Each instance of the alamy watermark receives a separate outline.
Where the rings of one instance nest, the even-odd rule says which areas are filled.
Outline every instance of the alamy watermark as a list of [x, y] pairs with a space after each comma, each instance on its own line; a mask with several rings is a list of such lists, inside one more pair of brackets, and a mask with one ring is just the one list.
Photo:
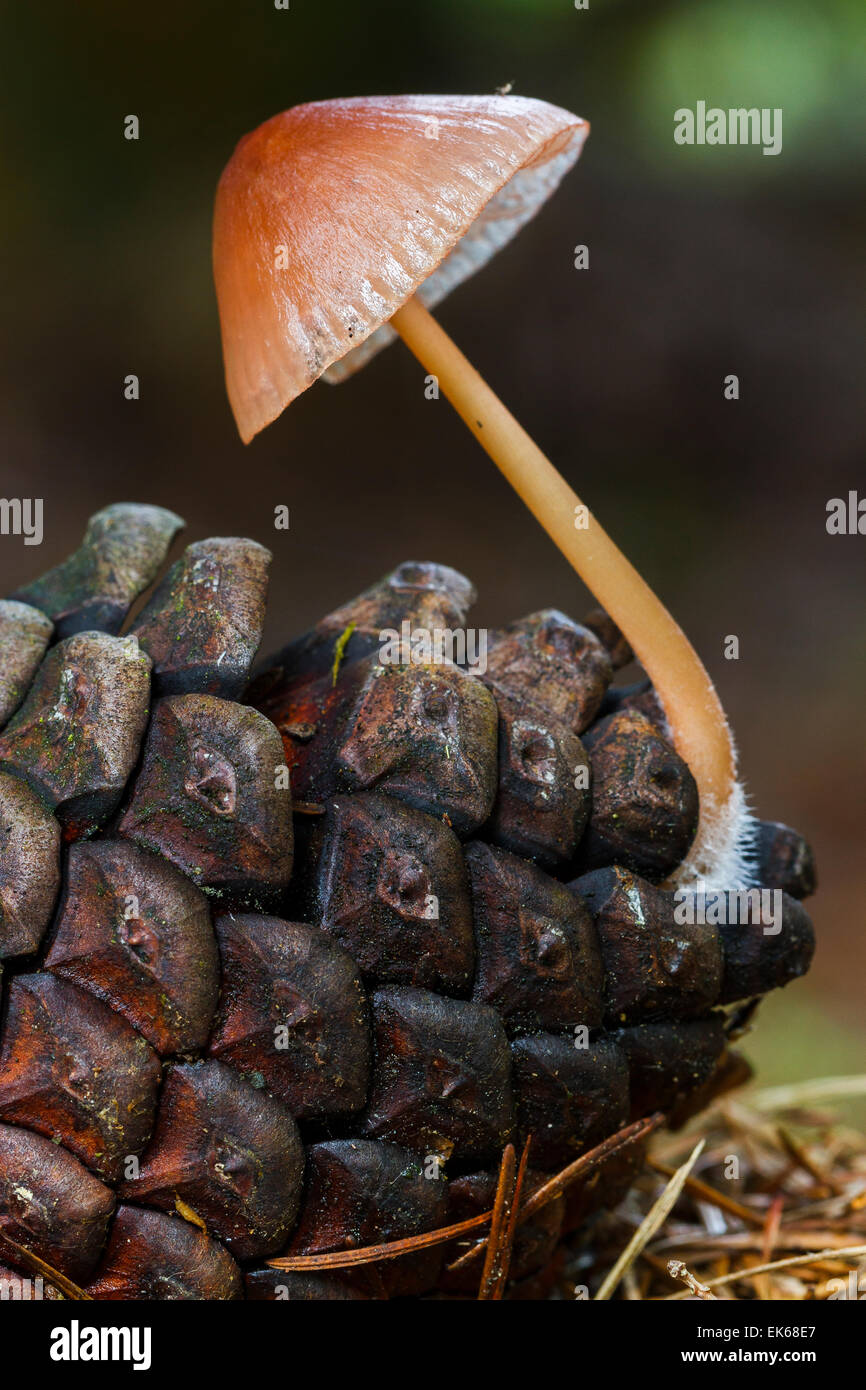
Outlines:
[[10, 499], [0, 499], [0, 535], [9, 535], [24, 536], [24, 545], [41, 545], [43, 538], [43, 499], [36, 498]]
[[729, 108], [707, 107], [706, 101], [697, 101], [695, 109], [679, 108], [674, 113], [674, 141], [680, 145], [762, 145], [762, 155], [776, 156], [782, 152], [782, 108]]
[[487, 669], [487, 653], [488, 633], [486, 629], [413, 628], [410, 620], [404, 620], [399, 631], [393, 627], [380, 630], [378, 660], [381, 665], [422, 666], [452, 663], [475, 675], [483, 675]]
[[861, 499], [857, 491], [852, 489], [848, 491], [847, 498], [831, 498], [826, 504], [826, 532], [831, 535], [866, 535], [866, 498]]
[[866, 1272], [862, 1267], [857, 1270], [850, 1270], [846, 1280], [836, 1277], [828, 1280], [826, 1286], [828, 1300], [839, 1301], [866, 1301]]
[[134, 1371], [150, 1369], [152, 1362], [152, 1331], [150, 1327], [128, 1326], [82, 1326], [76, 1318], [67, 1326], [59, 1326], [52, 1329], [49, 1353], [51, 1360], [59, 1362], [80, 1361], [109, 1362], [130, 1362]]
[[45, 1286], [43, 1278], [39, 1276], [33, 1278], [26, 1276], [9, 1275], [0, 1277], [0, 1301], [42, 1301], [45, 1297]]
[[746, 890], [706, 890], [705, 884], [699, 880], [697, 888], [681, 888], [674, 891], [674, 921], [679, 925], [762, 925], [764, 935], [779, 935], [783, 922], [783, 894], [779, 889], [754, 888]]

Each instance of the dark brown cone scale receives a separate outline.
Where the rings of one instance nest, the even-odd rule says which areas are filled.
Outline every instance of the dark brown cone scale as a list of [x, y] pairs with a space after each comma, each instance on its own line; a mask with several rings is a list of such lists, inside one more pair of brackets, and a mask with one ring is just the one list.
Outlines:
[[439, 631], [457, 631], [464, 628], [468, 610], [477, 596], [471, 582], [455, 570], [435, 563], [409, 561], [403, 563], [356, 598], [327, 615], [310, 631], [287, 645], [268, 664], [269, 671], [279, 667], [283, 681], [300, 676], [304, 680], [330, 673], [334, 664], [337, 641], [343, 640], [342, 661], [350, 663], [379, 651], [383, 642], [382, 633], [388, 630], [399, 631], [407, 620], [412, 630]]
[[[115, 1203], [114, 1193], [63, 1148], [43, 1136], [13, 1125], [0, 1124], [0, 1237], [4, 1234], [77, 1283], [90, 1276], [104, 1244]], [[0, 1260], [11, 1256], [0, 1238]]]
[[351, 790], [377, 789], [401, 798], [424, 811], [445, 816], [458, 834], [469, 833], [490, 816], [496, 787], [497, 710], [493, 698], [483, 685], [448, 662], [435, 666], [373, 668], [347, 724], [337, 755], [337, 765]]
[[11, 774], [0, 772], [0, 959], [30, 953], [38, 948], [52, 913], [60, 884], [60, 828], [56, 819], [29, 787]]
[[2, 728], [24, 699], [53, 633], [53, 624], [45, 614], [29, 605], [4, 599], [0, 604], [0, 651], [2, 655], [2, 667], [0, 671], [0, 728]]
[[346, 787], [342, 785], [335, 762], [337, 750], [347, 720], [374, 666], [373, 658], [349, 664], [341, 661], [338, 672], [284, 682], [279, 670], [265, 673], [250, 684], [247, 697], [277, 728], [283, 743], [285, 761], [290, 773], [293, 799], [302, 802], [319, 803]]
[[564, 724], [526, 699], [512, 697], [491, 683], [499, 715], [499, 773], [497, 793], [491, 817], [484, 829], [485, 836], [512, 852], [535, 860], [548, 870], [562, 867], [573, 859], [591, 811], [591, 765], [581, 742]]
[[664, 738], [643, 714], [626, 709], [601, 720], [584, 738], [592, 763], [593, 805], [588, 827], [576, 859], [582, 870], [618, 864], [653, 882], [662, 881], [684, 858], [694, 838], [698, 821], [698, 792], [691, 772], [668, 740]]
[[524, 1142], [531, 1134], [533, 1161], [541, 1169], [553, 1169], [564, 1166], [626, 1123], [629, 1109], [629, 1077], [625, 1053], [607, 1038], [581, 1047], [578, 1039], [540, 1033], [516, 1040], [512, 1045], [513, 1063], [512, 1079], [520, 1142]]
[[161, 855], [189, 875], [199, 887], [248, 898], [274, 896], [288, 884], [292, 861], [291, 797], [286, 778], [281, 775], [283, 756], [279, 735], [269, 721], [252, 708], [207, 695], [171, 696], [157, 703], [146, 742], [143, 764], [118, 832], [146, 849]]
[[88, 1166], [113, 1183], [120, 1175], [124, 1158], [141, 1152], [152, 1128], [160, 1072], [159, 1059], [150, 1046], [123, 1019], [90, 995], [46, 972], [15, 977], [9, 986], [6, 1024], [0, 1050], [0, 1118], [60, 1140]]
[[493, 635], [488, 657], [487, 674], [489, 680], [516, 698], [524, 698], [534, 703], [579, 735], [592, 723], [612, 676], [612, 667], [608, 652], [596, 635], [556, 610], [549, 609], [527, 616]]
[[287, 1238], [297, 1211], [305, 1158], [295, 1123], [287, 1108], [262, 1089], [254, 1088], [231, 1068], [215, 1061], [170, 1066], [164, 1082], [154, 1134], [134, 1176], [128, 1176], [118, 1189], [122, 1199], [173, 1211], [179, 1198], [238, 1259], [268, 1256], [278, 1250]]
[[595, 634], [606, 650], [613, 669], [618, 670], [634, 660], [634, 653], [626, 638], [610, 616], [604, 609], [599, 607], [592, 610], [583, 620], [583, 625]]
[[476, 842], [466, 848], [466, 858], [470, 876], [477, 948], [477, 965], [472, 999], [496, 1008], [510, 1034], [560, 1029], [572, 1033], [576, 1027], [597, 1028], [602, 1020], [602, 967], [598, 941], [590, 912], [580, 897], [533, 865], [505, 851]]
[[579, 1230], [585, 1221], [596, 1212], [614, 1209], [627, 1193], [644, 1166], [650, 1139], [645, 1138], [612, 1155], [600, 1168], [596, 1168], [584, 1181], [570, 1185], [564, 1194], [563, 1235]]
[[686, 1018], [701, 1014], [720, 1000], [723, 964], [718, 927], [708, 924], [676, 922], [674, 894], [655, 887], [621, 867], [597, 870], [574, 881], [569, 887], [583, 898], [593, 915], [605, 972], [605, 1017], [609, 1026], [661, 1017]]
[[510, 1280], [504, 1297], [511, 1301], [545, 1301], [554, 1296], [557, 1286], [562, 1287], [566, 1251], [561, 1245], [555, 1251], [551, 1258], [544, 1267], [520, 1279]]
[[774, 920], [772, 908], [764, 914], [749, 912], [735, 900], [744, 896], [728, 892], [727, 921], [719, 927], [724, 953], [724, 968], [719, 1003], [726, 1004], [779, 988], [807, 972], [815, 950], [815, 934], [810, 917], [799, 901], [785, 893], [779, 893], [780, 920]]
[[58, 638], [63, 639], [81, 631], [96, 630], [117, 634], [134, 599], [153, 582], [173, 539], [184, 524], [180, 517], [159, 507], [121, 503], [110, 506], [90, 518], [81, 547], [63, 563], [12, 596], [45, 612], [54, 622]]
[[215, 538], [190, 545], [159, 586], [131, 629], [152, 661], [155, 694], [207, 693], [233, 699], [241, 695], [260, 641], [265, 612], [268, 567], [272, 556], [264, 547], [252, 541], [235, 538]]
[[[294, 1255], [326, 1253], [405, 1239], [447, 1224], [447, 1184], [436, 1160], [426, 1161], [417, 1154], [397, 1145], [365, 1140], [341, 1140], [312, 1145], [308, 1150], [304, 1197], [295, 1230], [284, 1253]], [[384, 1264], [379, 1272], [389, 1296], [416, 1294], [435, 1285], [442, 1259], [441, 1247]]]
[[54, 808], [71, 838], [90, 832], [116, 808], [137, 759], [148, 711], [150, 662], [133, 637], [118, 638], [99, 632], [84, 632], [59, 643], [45, 656], [23, 705], [0, 736], [0, 764], [26, 781]]
[[126, 1018], [161, 1054], [198, 1050], [207, 1042], [219, 989], [219, 958], [207, 900], [177, 869], [127, 841], [102, 841], [73, 844], [68, 855], [66, 892], [45, 964], [48, 969], [95, 995]]
[[627, 1057], [630, 1081], [631, 1119], [641, 1118], [658, 1110], [668, 1113], [707, 1082], [724, 1050], [726, 1041], [722, 1014], [713, 1014], [708, 1019], [649, 1024], [623, 1029], [615, 1034], [616, 1041]]
[[360, 1109], [366, 1100], [370, 1059], [370, 1039], [366, 999], [353, 960], [320, 930], [307, 925], [251, 914], [221, 916], [215, 923], [222, 961], [224, 988], [209, 1047], [210, 1054], [228, 1062], [240, 1072], [263, 1082], [299, 1118], [340, 1117]]
[[341, 667], [335, 685], [330, 675], [299, 685], [273, 685], [257, 703], [282, 734], [296, 800], [320, 802], [340, 791], [375, 791], [392, 795], [446, 821], [459, 835], [473, 832], [490, 816], [496, 791], [498, 717], [494, 698], [478, 680], [447, 661], [437, 665], [381, 665], [372, 657]]
[[498, 1015], [491, 1008], [414, 989], [392, 987], [377, 991], [371, 998], [375, 1036], [375, 1056], [369, 1102], [361, 1127], [364, 1135], [389, 1140], [428, 1155], [440, 1155], [459, 1164], [484, 1162], [499, 1154], [511, 1135], [513, 1122], [507, 1038]]
[[411, 985], [459, 996], [470, 992], [475, 953], [468, 879], [460, 844], [453, 832], [441, 821], [394, 798], [368, 793], [334, 798], [327, 803], [314, 897], [315, 920], [350, 954], [364, 974], [375, 982]]
[[801, 899], [815, 893], [817, 886], [817, 876], [814, 858], [810, 845], [798, 832], [781, 823], [759, 821], [757, 825], [756, 852], [758, 863], [757, 879], [760, 884], [768, 888], [782, 890], [794, 898]]
[[648, 679], [644, 679], [627, 686], [609, 687], [601, 704], [597, 718], [599, 724], [610, 715], [627, 711], [644, 716], [663, 739], [671, 742], [671, 732], [660, 700]]
[[242, 1280], [239, 1268], [224, 1246], [185, 1220], [156, 1210], [121, 1205], [114, 1220], [104, 1256], [95, 1277], [86, 1290], [95, 1300], [234, 1300], [242, 1297]]
[[673, 1130], [680, 1128], [721, 1096], [744, 1085], [754, 1077], [753, 1068], [746, 1057], [735, 1050], [726, 1048], [705, 1081], [689, 1092], [675, 1103], [668, 1117], [668, 1127]]

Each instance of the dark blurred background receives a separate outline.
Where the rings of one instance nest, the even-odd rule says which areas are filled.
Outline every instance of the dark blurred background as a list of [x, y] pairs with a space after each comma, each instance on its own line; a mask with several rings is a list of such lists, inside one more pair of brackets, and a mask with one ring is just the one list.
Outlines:
[[[275, 549], [268, 645], [274, 647], [404, 558], [438, 559], [466, 571], [479, 587], [478, 626], [553, 603], [580, 617], [591, 603], [572, 573], [442, 401], [424, 400], [422, 371], [398, 343], [343, 387], [315, 386], [247, 449], [239, 442], [224, 394], [209, 245], [213, 187], [238, 137], [274, 112], [313, 98], [386, 92], [489, 92], [502, 85], [570, 107], [593, 123], [579, 166], [523, 235], [439, 310], [441, 319], [680, 618], [715, 676], [738, 736], [744, 771], [760, 814], [797, 824], [816, 844], [822, 887], [813, 905], [821, 945], [811, 977], [770, 1001], [748, 1048], [768, 1081], [863, 1069], [865, 940], [864, 537], [826, 534], [826, 501], [866, 484], [862, 401], [863, 171], [862, 71], [866, 16], [861, 0], [594, 0], [581, 12], [568, 0], [441, 0], [391, 5], [378, 0], [294, 0], [285, 12], [268, 0], [44, 3], [3, 6], [2, 134], [3, 317], [0, 332], [0, 431], [4, 495], [45, 498], [45, 540], [40, 550], [0, 537], [0, 591], [7, 592], [74, 549], [89, 513], [113, 500], [155, 501], [187, 516], [189, 537], [247, 533]], [[783, 153], [772, 159], [755, 148], [678, 147], [673, 140], [673, 112], [696, 104], [783, 108]], [[290, 532], [273, 531], [273, 508], [291, 507]], [[722, 659], [725, 635], [740, 636], [740, 661]], [[127, 373], [140, 376], [141, 400], [123, 399]], [[741, 400], [723, 399], [726, 374], [739, 375]], [[590, 270], [573, 269], [573, 247], [589, 246]], [[140, 140], [123, 139], [125, 115], [140, 117]]]

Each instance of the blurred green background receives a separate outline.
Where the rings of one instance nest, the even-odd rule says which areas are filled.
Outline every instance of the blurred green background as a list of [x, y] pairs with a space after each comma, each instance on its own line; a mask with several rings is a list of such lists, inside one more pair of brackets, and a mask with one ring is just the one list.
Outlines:
[[[1, 155], [4, 314], [0, 334], [0, 433], [4, 495], [45, 498], [46, 536], [39, 552], [0, 537], [0, 585], [7, 592], [72, 549], [89, 513], [112, 500], [157, 501], [187, 516], [190, 535], [249, 533], [276, 551], [267, 644], [273, 647], [404, 558], [434, 558], [467, 571], [479, 587], [478, 626], [553, 603], [579, 616], [590, 603], [572, 574], [442, 402], [424, 400], [422, 371], [399, 344], [343, 387], [315, 386], [247, 450], [239, 443], [224, 395], [209, 246], [213, 189], [237, 138], [277, 110], [313, 98], [383, 92], [489, 92], [502, 85], [570, 107], [593, 123], [580, 165], [532, 225], [439, 311], [444, 323], [578, 489], [690, 632], [718, 683], [738, 735], [744, 770], [760, 814], [797, 824], [815, 842], [822, 884], [813, 906], [821, 945], [811, 977], [770, 1001], [748, 1046], [765, 1082], [863, 1069], [864, 1013], [864, 538], [825, 534], [826, 501], [866, 482], [862, 401], [863, 85], [866, 9], [860, 0], [660, 0], [589, 0], [438, 0], [438, 4], [294, 0], [285, 12], [268, 0], [45, 3], [3, 6]], [[695, 103], [783, 108], [783, 154], [767, 159], [756, 149], [675, 146], [672, 113]], [[273, 508], [291, 507], [291, 531], [273, 531]], [[723, 661], [723, 637], [740, 636], [740, 661]], [[138, 373], [142, 399], [124, 401], [123, 378]], [[723, 378], [738, 373], [742, 399], [724, 401]], [[574, 271], [575, 244], [590, 246], [590, 270]], [[139, 115], [140, 140], [123, 139], [124, 116]]]

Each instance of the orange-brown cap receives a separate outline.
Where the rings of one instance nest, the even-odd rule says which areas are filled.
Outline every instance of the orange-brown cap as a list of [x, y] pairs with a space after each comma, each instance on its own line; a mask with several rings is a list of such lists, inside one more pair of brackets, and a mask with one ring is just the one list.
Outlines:
[[530, 219], [578, 157], [589, 127], [581, 118], [542, 101], [514, 96], [459, 97], [396, 96], [336, 100], [298, 106], [267, 121], [240, 141], [221, 177], [216, 198], [213, 251], [228, 393], [240, 434], [247, 442], [321, 375], [334, 382], [352, 373], [395, 336], [387, 321], [416, 291], [429, 308], [480, 267]]

